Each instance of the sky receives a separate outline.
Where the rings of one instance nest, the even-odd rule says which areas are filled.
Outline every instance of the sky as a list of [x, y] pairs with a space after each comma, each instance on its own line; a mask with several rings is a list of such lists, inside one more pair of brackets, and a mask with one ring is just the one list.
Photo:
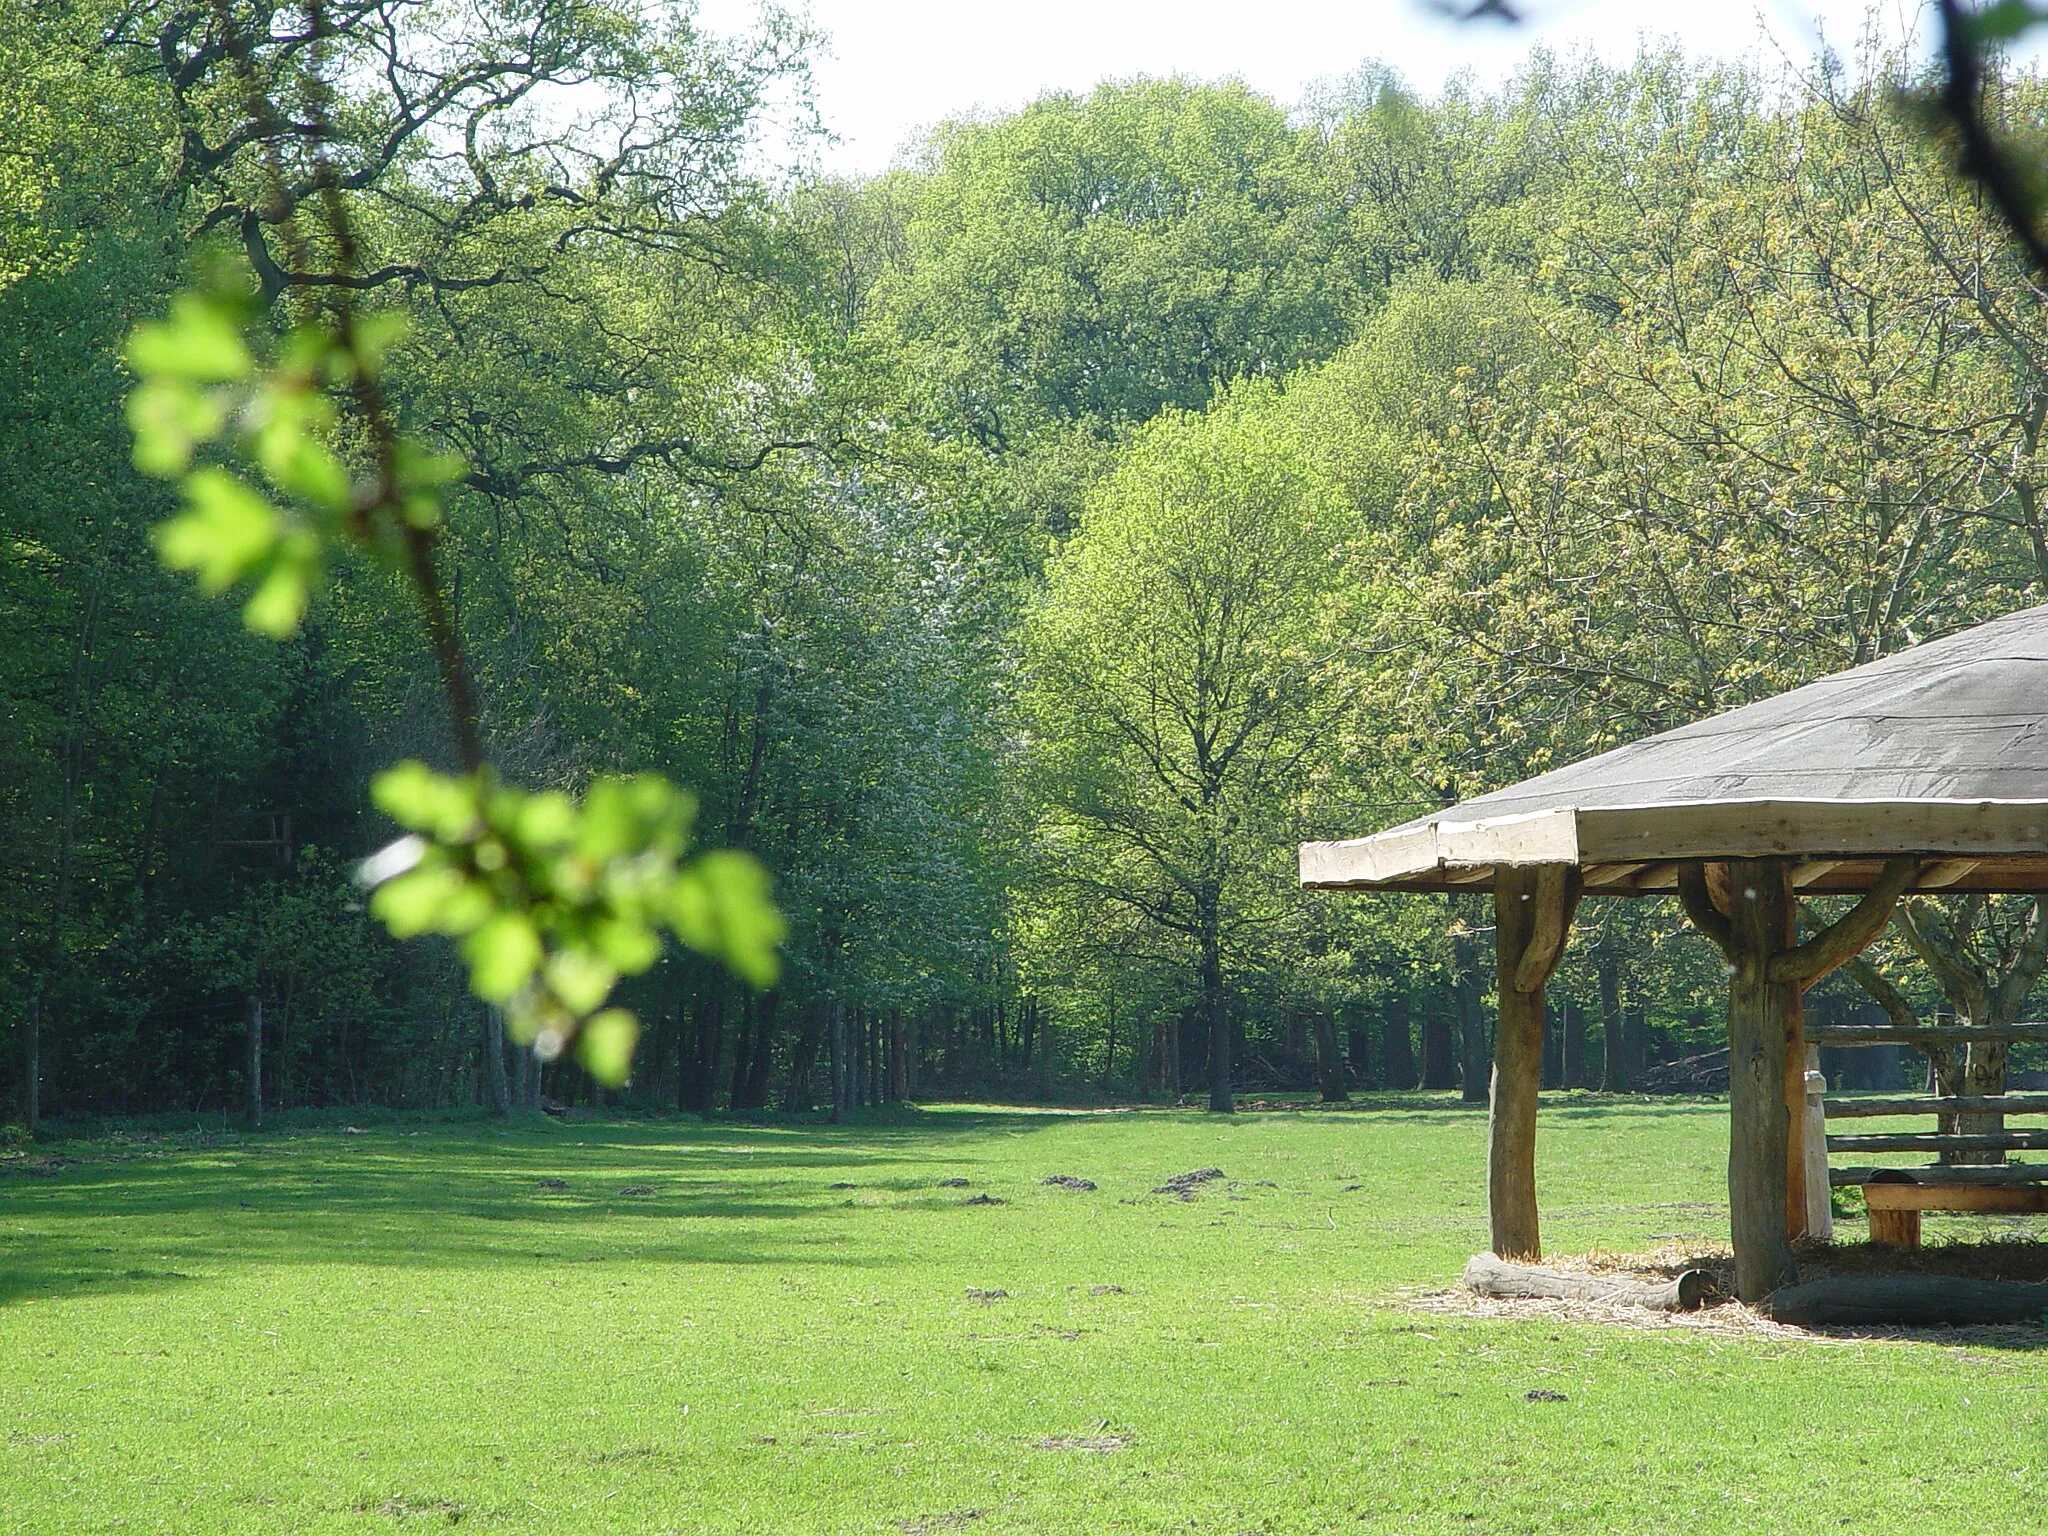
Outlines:
[[[1512, 0], [1522, 23], [1450, 22], [1420, 0], [921, 0], [809, 0], [808, 15], [827, 40], [814, 68], [815, 97], [825, 125], [838, 139], [821, 153], [825, 169], [850, 175], [883, 171], [919, 130], [948, 116], [1014, 109], [1047, 90], [1087, 90], [1104, 78], [1175, 74], [1207, 79], [1236, 76], [1287, 106], [1296, 105], [1317, 80], [1340, 79], [1370, 59], [1391, 65], [1414, 87], [1430, 93], [1460, 69], [1489, 86], [1511, 75], [1534, 46], [1565, 53], [1585, 45], [1614, 63], [1633, 57], [1640, 39], [1680, 41], [1693, 54], [1731, 57], [1763, 51], [1805, 60], [1823, 43], [1852, 57], [1868, 11], [1894, 36], [1914, 28], [1919, 6], [1908, 0], [1720, 0]], [[699, 0], [699, 19], [713, 32], [744, 32], [757, 13], [757, 0]]]

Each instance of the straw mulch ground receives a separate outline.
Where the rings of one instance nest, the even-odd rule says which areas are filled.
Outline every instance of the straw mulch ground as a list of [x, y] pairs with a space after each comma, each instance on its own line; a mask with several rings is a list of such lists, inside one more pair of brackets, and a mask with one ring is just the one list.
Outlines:
[[[1405, 1297], [1402, 1304], [1412, 1311], [1462, 1317], [1589, 1322], [1642, 1329], [1682, 1329], [1718, 1334], [1839, 1343], [1897, 1340], [2029, 1349], [2048, 1347], [2048, 1326], [2012, 1325], [1929, 1329], [1890, 1328], [1804, 1328], [1777, 1323], [1735, 1300], [1733, 1256], [1725, 1247], [1677, 1241], [1646, 1252], [1546, 1255], [1542, 1267], [1556, 1272], [1605, 1275], [1656, 1283], [1669, 1282], [1687, 1269], [1703, 1269], [1714, 1283], [1707, 1304], [1693, 1313], [1668, 1313], [1604, 1302], [1481, 1297], [1459, 1285]], [[1937, 1274], [1988, 1280], [2048, 1282], [2048, 1243], [2020, 1238], [1934, 1243], [1910, 1252], [1865, 1244], [1802, 1244], [1797, 1251], [1801, 1281], [1834, 1275]]]

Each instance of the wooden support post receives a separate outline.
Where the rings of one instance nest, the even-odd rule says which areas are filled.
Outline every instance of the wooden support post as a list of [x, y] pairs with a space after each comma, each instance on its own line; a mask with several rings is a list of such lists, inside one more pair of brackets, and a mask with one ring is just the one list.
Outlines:
[[1722, 949], [1730, 968], [1729, 1045], [1731, 1127], [1729, 1169], [1731, 1224], [1739, 1297], [1752, 1304], [1798, 1279], [1790, 1238], [1806, 1229], [1805, 1052], [1800, 1023], [1800, 994], [1807, 985], [1861, 951], [1881, 930], [1898, 896], [1912, 880], [1918, 861], [1905, 857], [1889, 861], [1876, 883], [1851, 912], [1805, 943], [1794, 945], [1796, 909], [1788, 860], [1773, 858], [1733, 860], [1712, 874], [1698, 862], [1680, 871], [1680, 892], [1690, 919]]
[[1504, 1259], [1535, 1259], [1542, 1254], [1534, 1165], [1537, 1105], [1543, 1045], [1544, 988], [1562, 952], [1581, 887], [1578, 870], [1568, 865], [1502, 868], [1495, 874], [1496, 948], [1499, 1005], [1489, 1110], [1488, 1194], [1493, 1253]]
[[246, 1073], [247, 1101], [246, 1118], [251, 1129], [260, 1129], [262, 1125], [262, 1044], [264, 1013], [262, 997], [252, 994], [248, 999], [248, 1012], [246, 1038]]

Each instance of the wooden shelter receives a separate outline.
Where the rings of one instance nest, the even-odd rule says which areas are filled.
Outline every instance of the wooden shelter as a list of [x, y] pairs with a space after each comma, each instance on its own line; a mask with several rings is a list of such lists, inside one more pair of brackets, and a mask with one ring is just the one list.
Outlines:
[[[1809, 1168], [1826, 1166], [1808, 1128], [1802, 990], [1875, 940], [1906, 891], [2048, 891], [2048, 605], [1889, 656], [1760, 702], [1646, 739], [1360, 839], [1300, 845], [1300, 881], [1311, 889], [1493, 893], [1500, 1005], [1490, 1103], [1488, 1184], [1493, 1250], [1505, 1259], [1540, 1253], [1533, 1157], [1546, 983], [1554, 972], [1581, 898], [1673, 895], [1728, 959], [1731, 1128], [1729, 1183], [1739, 1294], [1751, 1302], [1796, 1279], [1790, 1242], [1807, 1231]], [[1801, 941], [1798, 918], [1802, 896], [1858, 895], [1854, 908]]]

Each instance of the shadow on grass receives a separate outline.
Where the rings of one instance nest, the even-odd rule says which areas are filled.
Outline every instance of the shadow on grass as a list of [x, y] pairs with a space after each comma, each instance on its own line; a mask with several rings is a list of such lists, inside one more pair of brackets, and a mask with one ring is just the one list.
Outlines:
[[245, 1264], [338, 1264], [467, 1267], [630, 1259], [640, 1264], [886, 1267], [905, 1261], [868, 1243], [848, 1218], [873, 1217], [877, 1194], [896, 1212], [959, 1208], [964, 1195], [938, 1182], [960, 1171], [966, 1142], [993, 1132], [1021, 1136], [1059, 1122], [1027, 1113], [955, 1111], [912, 1118], [896, 1115], [835, 1127], [792, 1120], [763, 1126], [719, 1118], [616, 1122], [488, 1121], [354, 1132], [115, 1136], [101, 1143], [66, 1143], [0, 1161], [0, 1306], [50, 1296], [96, 1295], [178, 1285]]

